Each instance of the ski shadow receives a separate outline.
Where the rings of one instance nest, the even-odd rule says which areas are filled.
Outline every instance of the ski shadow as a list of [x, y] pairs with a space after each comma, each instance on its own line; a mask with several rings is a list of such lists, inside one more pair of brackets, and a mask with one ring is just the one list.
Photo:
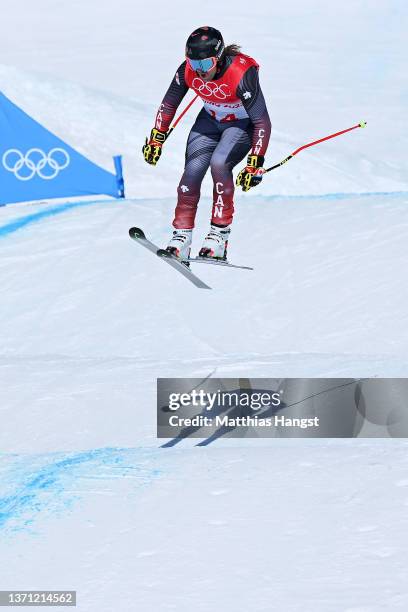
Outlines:
[[[240, 417], [247, 417], [270, 418], [287, 407], [282, 401], [279, 406], [272, 406], [255, 410], [249, 406], [239, 406], [228, 407], [216, 405], [212, 408], [211, 415], [214, 419], [217, 417], [227, 417], [234, 420]], [[228, 393], [237, 394], [238, 398], [254, 394], [270, 393], [278, 393], [279, 385], [277, 390], [252, 388], [249, 379], [240, 379], [239, 387], [235, 389], [228, 389]], [[200, 426], [190, 426], [184, 428], [180, 431], [179, 435], [163, 444], [160, 448], [170, 448], [175, 446], [183, 440], [192, 437], [202, 437], [196, 434], [203, 428]], [[206, 438], [197, 443], [196, 446], [206, 446], [221, 438], [234, 432], [239, 427], [236, 425], [228, 425], [221, 425], [216, 431]], [[205, 406], [202, 411], [197, 416], [208, 416], [208, 412]], [[164, 412], [171, 412], [169, 406], [164, 406], [160, 409]]]

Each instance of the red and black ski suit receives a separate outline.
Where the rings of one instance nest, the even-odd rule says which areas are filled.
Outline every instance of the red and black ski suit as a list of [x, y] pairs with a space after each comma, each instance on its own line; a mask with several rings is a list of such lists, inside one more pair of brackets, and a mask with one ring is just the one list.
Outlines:
[[233, 168], [249, 153], [264, 156], [269, 142], [271, 125], [263, 94], [260, 87], [258, 73], [259, 67], [255, 60], [246, 55], [240, 53], [225, 58], [222, 68], [217, 73], [214, 80], [205, 82], [192, 70], [186, 61], [180, 65], [163, 100], [156, 117], [155, 127], [163, 132], [168, 130], [178, 107], [189, 88], [199, 95], [204, 104], [191, 130], [187, 141], [184, 172], [178, 187], [178, 198], [173, 226], [178, 229], [188, 229], [193, 228], [203, 178], [210, 166], [214, 185], [213, 196], [212, 223], [219, 226], [228, 226], [232, 221], [234, 210], [233, 197], [234, 193]]

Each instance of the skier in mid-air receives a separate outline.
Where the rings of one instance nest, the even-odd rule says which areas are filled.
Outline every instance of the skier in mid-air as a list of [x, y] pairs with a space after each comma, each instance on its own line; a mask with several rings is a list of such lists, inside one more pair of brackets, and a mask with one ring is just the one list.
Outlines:
[[159, 108], [154, 127], [143, 148], [144, 157], [147, 163], [156, 165], [169, 132], [170, 125], [177, 109], [190, 87], [205, 103], [191, 130], [187, 141], [184, 171], [177, 190], [178, 197], [173, 224], [174, 231], [166, 250], [185, 261], [189, 258], [192, 236], [202, 180], [210, 166], [213, 180], [213, 204], [210, 230], [199, 252], [200, 257], [226, 260], [228, 242], [234, 210], [233, 197], [234, 193], [233, 168], [249, 153], [245, 168], [239, 172], [236, 184], [246, 191], [259, 184], [262, 179], [264, 159], [270, 138], [271, 124], [258, 77], [259, 66], [255, 60], [240, 52], [240, 47], [236, 45], [225, 46], [221, 33], [213, 27], [200, 27], [189, 36], [186, 45], [186, 59], [179, 67]]

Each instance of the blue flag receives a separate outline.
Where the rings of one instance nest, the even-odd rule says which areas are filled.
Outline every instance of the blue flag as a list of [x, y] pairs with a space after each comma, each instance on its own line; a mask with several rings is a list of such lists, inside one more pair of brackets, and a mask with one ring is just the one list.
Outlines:
[[42, 199], [79, 196], [109, 195], [116, 198], [124, 197], [124, 186], [122, 173], [121, 156], [114, 157], [116, 175], [111, 173], [98, 166], [76, 151], [25, 113], [0, 92], [0, 205], [9, 203]]

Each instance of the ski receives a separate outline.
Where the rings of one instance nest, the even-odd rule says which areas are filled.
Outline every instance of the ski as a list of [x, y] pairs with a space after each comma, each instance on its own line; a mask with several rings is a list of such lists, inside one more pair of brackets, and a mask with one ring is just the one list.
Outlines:
[[189, 262], [194, 263], [203, 263], [207, 264], [216, 265], [232, 268], [249, 270], [253, 270], [255, 269], [251, 267], [232, 264], [227, 261], [211, 259], [212, 258], [194, 257], [196, 258], [191, 258], [190, 257]]
[[156, 253], [160, 258], [164, 260], [170, 265], [183, 274], [187, 278], [196, 286], [200, 288], [212, 289], [202, 281], [179, 259], [164, 249], [159, 248]]
[[212, 289], [202, 281], [184, 264], [178, 259], [166, 251], [160, 248], [156, 245], [146, 238], [145, 234], [142, 229], [134, 227], [129, 229], [129, 236], [141, 245], [168, 263], [172, 267], [178, 271], [198, 288]]

